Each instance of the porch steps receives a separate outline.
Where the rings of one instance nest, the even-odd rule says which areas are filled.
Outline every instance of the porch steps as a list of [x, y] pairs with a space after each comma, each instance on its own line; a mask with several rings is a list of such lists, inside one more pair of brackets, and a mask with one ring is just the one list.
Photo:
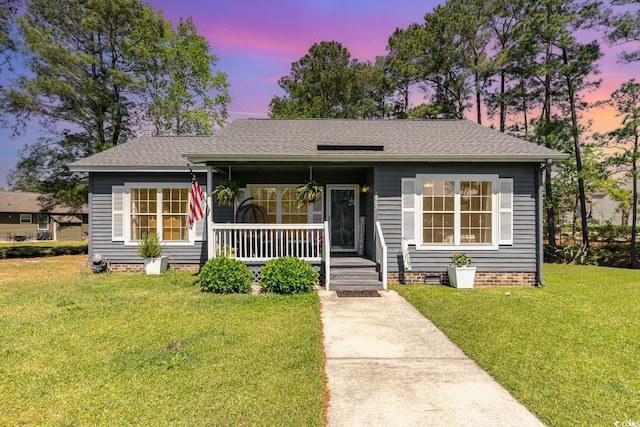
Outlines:
[[359, 257], [334, 257], [332, 254], [331, 263], [331, 277], [330, 290], [383, 290], [383, 285], [379, 274], [376, 270], [376, 265], [374, 261]]

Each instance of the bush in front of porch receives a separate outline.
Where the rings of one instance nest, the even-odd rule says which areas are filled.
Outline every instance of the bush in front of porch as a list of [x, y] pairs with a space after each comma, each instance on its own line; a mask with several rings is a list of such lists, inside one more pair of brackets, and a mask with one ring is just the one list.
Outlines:
[[199, 280], [201, 288], [203, 292], [223, 293], [247, 293], [251, 292], [251, 286], [253, 279], [253, 274], [241, 261], [223, 256], [221, 257], [209, 259], [202, 269], [199, 275]]
[[281, 294], [290, 294], [310, 292], [319, 280], [318, 273], [304, 260], [292, 257], [283, 257], [275, 259], [269, 260], [261, 270], [260, 280], [260, 284], [266, 292], [271, 292]]

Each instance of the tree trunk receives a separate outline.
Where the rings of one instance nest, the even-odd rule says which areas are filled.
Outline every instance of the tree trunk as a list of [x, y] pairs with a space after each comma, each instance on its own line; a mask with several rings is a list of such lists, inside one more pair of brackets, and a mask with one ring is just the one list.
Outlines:
[[[588, 222], [586, 204], [586, 197], [584, 185], [584, 180], [582, 176], [582, 165], [577, 118], [577, 113], [575, 103], [575, 88], [571, 76], [565, 75], [570, 106], [571, 123], [572, 123], [571, 133], [573, 139], [576, 162], [576, 169], [578, 177], [578, 185], [580, 205], [580, 213], [582, 229], [582, 245], [588, 249], [589, 245]], [[569, 65], [568, 57], [566, 48], [562, 48], [563, 63], [567, 66]]]
[[634, 144], [634, 147], [632, 163], [632, 177], [633, 181], [632, 186], [633, 197], [632, 208], [632, 216], [631, 239], [630, 253], [631, 261], [631, 268], [638, 268], [637, 249], [636, 245], [637, 229], [636, 231], [637, 223], [637, 218], [638, 198], [637, 185], [638, 173], [637, 169], [638, 149], [638, 134], [636, 133]]
[[476, 100], [477, 118], [477, 122], [478, 124], [482, 124], [482, 117], [481, 108], [482, 102], [481, 97], [481, 93], [479, 81], [479, 77], [476, 73], [475, 78], [475, 96]]
[[552, 189], [551, 170], [551, 165], [547, 164], [545, 171], [545, 190], [546, 196], [549, 201], [547, 204], [547, 213], [548, 235], [548, 239], [549, 245], [551, 252], [554, 252], [557, 247], [555, 229], [555, 209], [553, 208], [553, 204], [551, 200]]
[[[549, 163], [546, 167], [545, 180], [546, 178], [545, 187], [546, 197], [548, 198], [547, 211], [548, 234], [549, 246], [551, 251], [554, 253], [557, 247], [555, 229], [555, 210], [553, 202], [553, 191], [551, 175], [551, 166]], [[551, 147], [547, 133], [549, 132], [548, 128], [551, 121], [551, 77], [548, 73], [545, 77], [545, 93], [543, 117], [544, 117], [545, 129], [543, 130], [545, 139], [545, 146], [548, 148], [554, 148]]]
[[501, 69], [500, 74], [500, 101], [499, 99], [500, 109], [499, 130], [503, 133], [505, 132], [506, 114], [505, 85], [505, 74], [504, 69]]

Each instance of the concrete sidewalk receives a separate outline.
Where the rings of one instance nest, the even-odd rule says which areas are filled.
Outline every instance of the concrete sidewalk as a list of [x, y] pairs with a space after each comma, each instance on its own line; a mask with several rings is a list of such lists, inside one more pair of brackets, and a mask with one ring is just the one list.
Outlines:
[[541, 422], [470, 359], [427, 319], [394, 291], [381, 291], [382, 298], [338, 298], [335, 292], [320, 290], [322, 317], [329, 393], [328, 426], [544, 426]]

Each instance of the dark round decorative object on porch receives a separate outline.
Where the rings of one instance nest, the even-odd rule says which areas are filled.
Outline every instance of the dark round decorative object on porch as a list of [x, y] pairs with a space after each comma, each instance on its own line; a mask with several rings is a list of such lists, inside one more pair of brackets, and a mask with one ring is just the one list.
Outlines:
[[252, 203], [253, 197], [251, 197], [242, 202], [237, 211], [235, 221], [237, 223], [268, 223], [268, 217], [265, 209], [260, 205]]

